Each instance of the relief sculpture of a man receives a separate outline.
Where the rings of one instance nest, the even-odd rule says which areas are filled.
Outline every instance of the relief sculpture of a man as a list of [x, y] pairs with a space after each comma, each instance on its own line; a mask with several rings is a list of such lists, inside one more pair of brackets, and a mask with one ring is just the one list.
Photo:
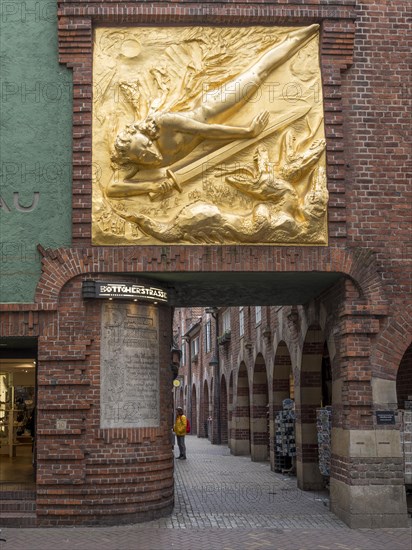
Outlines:
[[[326, 147], [323, 139], [313, 140], [320, 127], [321, 118], [312, 116], [313, 109], [303, 100], [289, 103], [279, 117], [267, 108], [267, 103], [256, 101], [257, 92], [272, 74], [312, 41], [318, 32], [318, 24], [291, 30], [273, 46], [267, 49], [241, 72], [200, 94], [187, 104], [152, 106], [143, 118], [131, 121], [116, 133], [110, 147], [110, 161], [114, 174], [102, 188], [100, 202], [109, 204], [113, 215], [119, 216], [134, 227], [132, 234], [147, 242], [194, 243], [271, 242], [276, 242], [280, 237], [273, 237], [275, 230], [283, 239], [290, 233], [293, 241], [307, 229], [308, 221], [317, 218], [324, 210], [327, 199], [326, 188], [319, 195], [322, 208], [313, 209], [308, 198], [323, 184], [318, 182], [325, 175], [315, 167]], [[295, 140], [288, 125], [299, 119], [308, 147], [291, 157], [290, 148], [276, 144], [278, 157], [286, 157], [277, 162], [268, 145], [258, 140], [265, 138], [272, 144], [277, 132], [286, 131], [283, 142]], [[220, 175], [224, 190], [216, 192], [212, 183], [209, 190], [204, 173], [206, 163], [213, 168], [215, 178]], [[164, 98], [171, 88], [164, 71], [157, 69], [154, 73]], [[238, 214], [225, 206], [221, 194], [230, 193], [244, 210]], [[295, 188], [296, 174], [305, 173], [307, 190], [304, 195]], [[244, 154], [250, 168], [238, 168], [238, 157]], [[286, 159], [297, 167], [288, 170], [278, 164]], [[244, 111], [243, 121], [232, 122], [233, 116]], [[198, 154], [203, 143], [208, 147], [206, 156]], [[98, 219], [107, 220], [107, 208]], [[234, 158], [237, 166], [227, 166]], [[155, 212], [157, 204], [162, 212]]]

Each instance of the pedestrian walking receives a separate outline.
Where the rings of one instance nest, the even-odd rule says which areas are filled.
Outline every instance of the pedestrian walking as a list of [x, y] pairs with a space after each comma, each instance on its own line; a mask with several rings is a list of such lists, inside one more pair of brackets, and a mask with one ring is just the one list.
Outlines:
[[179, 449], [179, 453], [178, 459], [186, 459], [186, 451], [185, 438], [187, 431], [187, 422], [188, 422], [186, 417], [183, 413], [183, 409], [181, 407], [177, 407], [176, 411], [177, 413], [175, 422], [174, 427], [174, 432], [175, 432]]

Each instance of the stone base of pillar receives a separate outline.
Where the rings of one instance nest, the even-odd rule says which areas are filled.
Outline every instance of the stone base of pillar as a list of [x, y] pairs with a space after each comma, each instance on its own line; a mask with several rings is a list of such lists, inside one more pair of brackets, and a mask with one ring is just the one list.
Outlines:
[[233, 439], [232, 442], [231, 450], [231, 454], [238, 456], [250, 455], [250, 445], [249, 440], [239, 440]]
[[401, 485], [394, 485], [390, 486], [384, 485], [349, 485], [331, 478], [330, 483], [330, 494], [331, 510], [351, 528], [367, 528], [371, 529], [382, 528], [402, 528], [410, 526], [407, 512], [405, 486]]
[[297, 480], [298, 488], [302, 490], [323, 490], [325, 485], [323, 477], [320, 473], [318, 463], [306, 462], [308, 463], [303, 463], [297, 458], [296, 466]]
[[251, 460], [257, 462], [263, 462], [268, 460], [268, 452], [267, 445], [260, 445], [252, 444], [251, 447]]

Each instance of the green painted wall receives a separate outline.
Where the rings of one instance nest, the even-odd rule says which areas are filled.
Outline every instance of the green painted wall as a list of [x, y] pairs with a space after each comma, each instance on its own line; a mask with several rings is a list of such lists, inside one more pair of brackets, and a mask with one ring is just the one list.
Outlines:
[[3, 0], [0, 6], [0, 133], [0, 254], [0, 302], [32, 302], [40, 273], [40, 258], [36, 248], [39, 243], [44, 247], [68, 246], [71, 241], [71, 124], [72, 105], [71, 72], [58, 64], [57, 41], [57, 6], [55, 1], [43, 0], [27, 0], [23, 2]]

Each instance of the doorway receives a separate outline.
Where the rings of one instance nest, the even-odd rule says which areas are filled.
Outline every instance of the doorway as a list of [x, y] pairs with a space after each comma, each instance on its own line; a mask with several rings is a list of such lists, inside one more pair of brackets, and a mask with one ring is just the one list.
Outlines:
[[37, 349], [32, 346], [32, 342], [21, 342], [30, 346], [16, 349], [10, 345], [2, 346], [0, 354], [0, 491], [22, 488], [27, 489], [35, 484], [36, 464], [35, 456], [36, 452], [35, 444], [36, 426], [35, 418], [37, 391]]

